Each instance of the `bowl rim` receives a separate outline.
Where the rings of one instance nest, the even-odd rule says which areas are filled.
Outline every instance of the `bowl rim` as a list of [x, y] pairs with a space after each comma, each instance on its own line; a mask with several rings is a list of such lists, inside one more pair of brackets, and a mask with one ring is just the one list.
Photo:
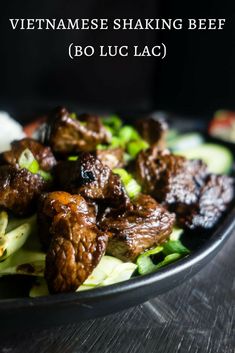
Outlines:
[[126, 292], [157, 283], [170, 278], [193, 267], [195, 265], [202, 262], [205, 259], [214, 253], [214, 256], [230, 236], [235, 228], [235, 207], [233, 207], [224, 218], [207, 241], [198, 249], [193, 252], [189, 255], [153, 273], [135, 277], [125, 281], [118, 283], [85, 291], [59, 294], [45, 296], [33, 298], [28, 297], [4, 299], [0, 300], [0, 312], [11, 309], [23, 309], [28, 307], [39, 308], [50, 306], [66, 305], [75, 303], [78, 305], [85, 305], [86, 302], [92, 302], [93, 300], [102, 299], [125, 292]]

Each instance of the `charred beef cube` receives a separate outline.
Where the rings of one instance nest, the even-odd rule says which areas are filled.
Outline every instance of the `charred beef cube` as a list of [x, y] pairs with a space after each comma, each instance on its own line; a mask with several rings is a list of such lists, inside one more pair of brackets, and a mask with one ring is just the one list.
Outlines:
[[18, 169], [10, 165], [6, 165], [4, 166], [0, 166], [0, 207], [12, 211], [16, 215], [21, 216], [31, 214], [35, 211], [36, 207], [36, 202], [39, 196], [48, 186], [48, 184], [40, 175], [31, 173], [25, 169]]
[[201, 189], [199, 198], [197, 204], [185, 214], [183, 213], [179, 215], [179, 224], [184, 227], [191, 229], [202, 228], [208, 229], [213, 227], [217, 222], [232, 200], [234, 195], [233, 182], [234, 182], [232, 178], [225, 176], [211, 174], [206, 177], [205, 183]]
[[[76, 212], [79, 210], [80, 204], [77, 204], [77, 200], [76, 197], [72, 197], [69, 193], [61, 191], [55, 191], [57, 192], [43, 193], [39, 199], [38, 205], [37, 216], [39, 231], [39, 236], [42, 244], [45, 249], [48, 249], [51, 241], [51, 236], [50, 229], [53, 218], [59, 213], [64, 212], [69, 212], [71, 211]], [[87, 203], [87, 207], [90, 209], [92, 214], [97, 215], [96, 205], [91, 203]]]
[[133, 208], [124, 212], [112, 211], [105, 214], [99, 223], [100, 227], [106, 231], [110, 231], [112, 235], [108, 242], [107, 253], [124, 261], [134, 261], [138, 255], [142, 253], [146, 250], [163, 242], [167, 239], [172, 231], [173, 224], [175, 219], [174, 215], [169, 213], [165, 208], [156, 202], [153, 198], [148, 195], [140, 195], [133, 203]]
[[60, 189], [76, 194], [80, 194], [88, 200], [98, 202], [104, 202], [111, 207], [115, 207], [120, 205], [127, 206], [130, 201], [122, 184], [119, 176], [112, 173], [109, 167], [102, 164], [100, 160], [90, 153], [84, 153], [79, 156], [77, 161], [73, 162], [71, 161], [59, 163], [55, 169], [55, 181]]
[[155, 147], [140, 153], [137, 158], [136, 165], [136, 175], [139, 182], [142, 186], [144, 192], [151, 194], [155, 199], [167, 207], [171, 212], [175, 212], [177, 217], [177, 223], [182, 227], [191, 229], [202, 228], [206, 229], [213, 227], [229, 204], [232, 200], [233, 194], [233, 187], [231, 178], [224, 176], [209, 174], [206, 166], [201, 160], [186, 160], [184, 157], [172, 155], [167, 151], [160, 151]]
[[160, 148], [162, 149], [166, 147], [165, 139], [167, 130], [168, 130], [168, 125], [165, 120], [161, 119], [156, 119], [153, 117], [148, 117], [141, 119], [137, 120], [136, 125], [137, 130], [144, 140], [145, 140], [151, 145], [156, 145]]
[[29, 138], [25, 138], [18, 141], [13, 141], [11, 144], [11, 150], [1, 153], [0, 158], [0, 164], [9, 164], [17, 167], [20, 156], [24, 150], [29, 149], [39, 164], [40, 168], [45, 171], [50, 171], [56, 164], [56, 159], [51, 151], [50, 147], [46, 147], [37, 141], [33, 139]]
[[77, 153], [81, 151], [95, 151], [97, 144], [107, 143], [111, 137], [109, 132], [104, 127], [99, 117], [91, 115], [82, 115], [78, 117], [78, 119], [72, 117], [70, 113], [64, 108], [57, 108], [49, 115], [45, 135], [44, 133], [43, 142], [50, 145], [54, 152], [62, 154], [66, 154]]
[[101, 161], [104, 166], [108, 166], [111, 170], [115, 168], [122, 168], [124, 165], [125, 164], [124, 159], [124, 150], [121, 148], [116, 148], [112, 149], [102, 150], [97, 150], [96, 153], [97, 158]]
[[144, 151], [143, 151], [138, 155], [136, 163], [136, 176], [139, 183], [141, 184], [143, 192], [151, 195], [159, 202], [165, 204], [170, 211], [179, 212], [197, 203], [201, 188], [207, 175], [207, 167], [201, 160], [188, 160], [183, 157], [171, 154], [166, 150], [161, 152], [158, 148], [154, 147]]
[[53, 192], [45, 197], [43, 201], [43, 206], [40, 211], [45, 214], [47, 221], [50, 220], [50, 243], [49, 250], [46, 257], [46, 262], [45, 277], [48, 284], [49, 292], [54, 293], [69, 292], [74, 291], [85, 281], [92, 271], [97, 265], [105, 252], [109, 233], [100, 231], [96, 224], [96, 216], [83, 197], [79, 195], [73, 195], [63, 192]]

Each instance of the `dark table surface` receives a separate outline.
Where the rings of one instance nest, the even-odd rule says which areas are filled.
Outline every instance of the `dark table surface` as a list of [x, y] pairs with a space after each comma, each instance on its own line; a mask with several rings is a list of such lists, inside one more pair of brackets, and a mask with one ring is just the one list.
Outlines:
[[7, 353], [20, 352], [24, 353], [39, 352], [59, 352], [66, 353], [79, 352], [83, 353], [99, 352], [106, 353], [110, 352], [115, 353], [150, 353], [155, 352], [176, 353], [230, 353], [235, 352], [235, 231], [224, 247], [211, 263], [195, 276], [178, 287], [142, 305], [117, 314], [77, 324], [38, 331], [26, 332], [17, 334], [12, 337], [2, 337], [0, 343], [0, 352]]

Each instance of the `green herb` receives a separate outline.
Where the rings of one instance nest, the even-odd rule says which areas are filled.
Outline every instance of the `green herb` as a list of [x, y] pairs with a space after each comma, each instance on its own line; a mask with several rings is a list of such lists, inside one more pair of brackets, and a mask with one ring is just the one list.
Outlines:
[[140, 139], [136, 141], [129, 142], [127, 146], [127, 151], [131, 157], [135, 158], [138, 153], [143, 150], [148, 148], [149, 146], [149, 144], [145, 141], [141, 139]]
[[68, 159], [68, 161], [77, 161], [78, 160], [78, 156], [69, 156]]
[[168, 242], [163, 245], [163, 251], [164, 255], [168, 255], [174, 253], [178, 253], [182, 255], [186, 255], [190, 253], [190, 251], [182, 244], [180, 240], [169, 240]]
[[76, 120], [77, 118], [77, 114], [74, 112], [73, 112], [69, 114], [69, 117], [72, 119]]
[[31, 172], [31, 173], [36, 174], [39, 170], [39, 164], [30, 150], [27, 147], [21, 154], [19, 158], [18, 163], [20, 168], [24, 168]]
[[137, 182], [132, 176], [132, 175], [128, 173], [125, 169], [121, 168], [115, 168], [114, 170], [113, 168], [113, 173], [117, 174], [119, 175], [124, 186], [129, 197], [131, 198], [135, 198], [141, 191], [141, 187]]
[[35, 158], [32, 152], [27, 148], [21, 154], [18, 161], [18, 164], [21, 169], [26, 169], [33, 174], [38, 174], [42, 176], [46, 181], [50, 181], [52, 178], [51, 174], [40, 169], [39, 163], [38, 162]]
[[122, 125], [122, 120], [116, 115], [110, 115], [110, 116], [102, 118], [102, 121], [105, 126], [105, 127], [109, 127], [111, 129], [112, 133], [114, 133], [118, 132]]
[[[148, 274], [154, 272], [163, 267], [189, 254], [191, 252], [178, 240], [170, 240], [164, 244], [153, 249], [149, 250], [142, 254], [138, 257], [136, 262], [138, 267], [138, 271], [140, 275]], [[160, 254], [165, 258], [159, 262], [156, 263], [156, 254]], [[152, 259], [155, 259], [154, 263]]]

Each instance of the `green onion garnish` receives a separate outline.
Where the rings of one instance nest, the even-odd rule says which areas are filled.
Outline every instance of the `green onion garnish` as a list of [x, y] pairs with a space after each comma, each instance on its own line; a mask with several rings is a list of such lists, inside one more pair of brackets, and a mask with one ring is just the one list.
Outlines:
[[119, 175], [124, 186], [129, 197], [131, 198], [135, 198], [141, 191], [141, 187], [132, 176], [132, 175], [128, 173], [125, 169], [121, 168], [117, 168], [113, 169], [113, 173], [114, 173]]
[[44, 180], [48, 181], [52, 179], [51, 173], [41, 170], [38, 162], [35, 158], [32, 152], [27, 148], [21, 154], [18, 161], [18, 166], [19, 164], [20, 169], [26, 169], [33, 174], [39, 174]]
[[21, 154], [19, 158], [18, 163], [20, 168], [24, 168], [28, 170], [29, 171], [34, 174], [38, 172], [39, 170], [39, 164], [30, 150], [27, 147]]

